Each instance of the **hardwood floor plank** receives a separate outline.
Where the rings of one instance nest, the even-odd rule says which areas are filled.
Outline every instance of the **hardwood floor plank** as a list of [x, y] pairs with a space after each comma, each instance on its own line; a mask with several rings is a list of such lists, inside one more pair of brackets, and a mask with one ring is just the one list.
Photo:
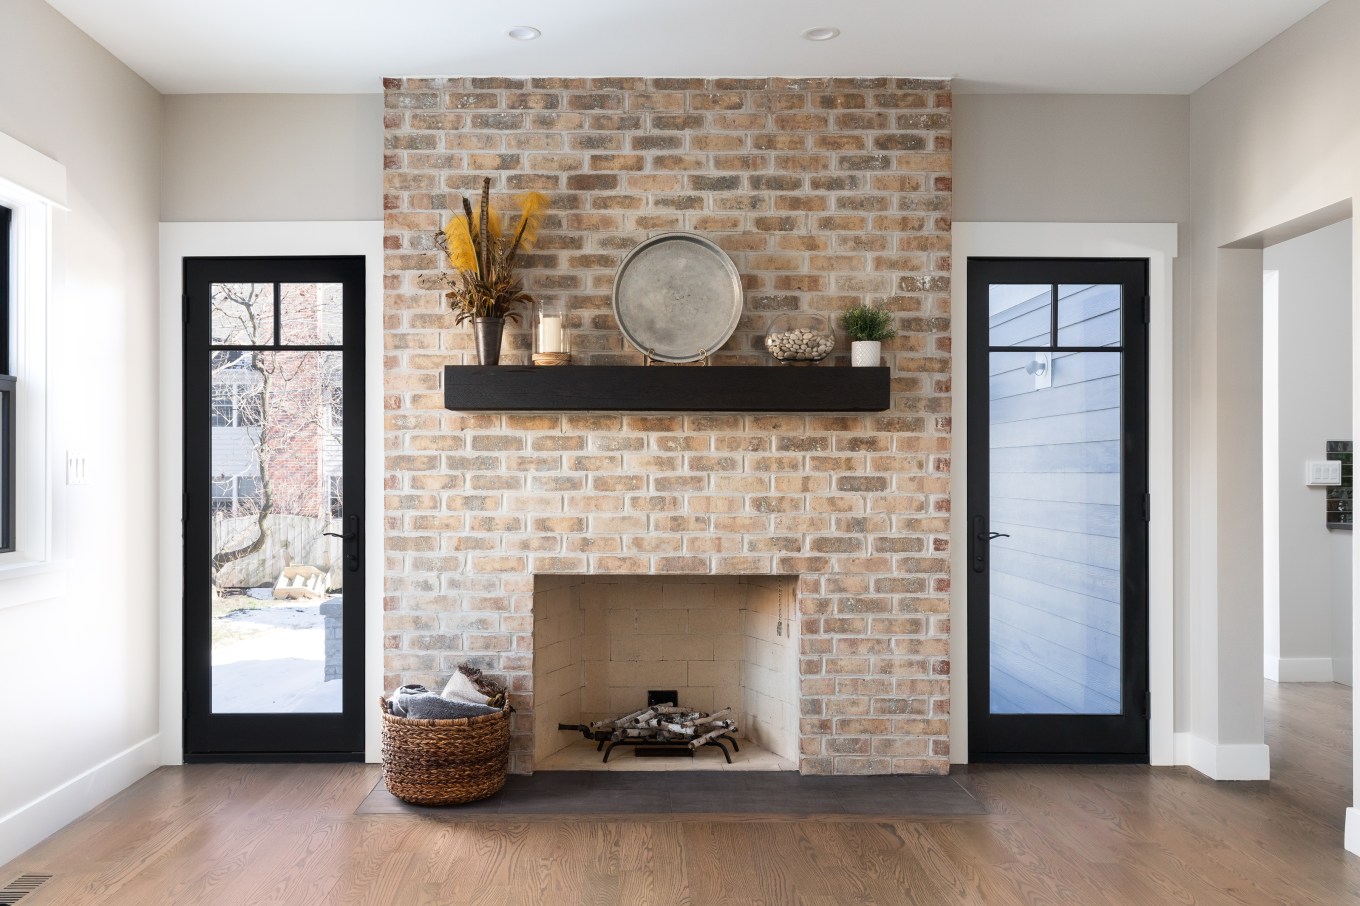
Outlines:
[[[618, 904], [624, 906], [741, 904], [928, 904], [1191, 906], [1360, 903], [1360, 860], [1340, 847], [1345, 808], [1351, 804], [1350, 689], [1328, 684], [1264, 685], [1273, 770], [1271, 782], [1213, 783], [1188, 767], [979, 765], [956, 771], [955, 780], [988, 809], [986, 815], [947, 815], [917, 819], [787, 815], [776, 820], [752, 814], [592, 815], [569, 821], [550, 814], [512, 818], [458, 812], [355, 814], [381, 775], [377, 767], [362, 765], [203, 765], [160, 769], [0, 869], [0, 884], [25, 871], [55, 874], [24, 906], [129, 903], [178, 906], [382, 906], [542, 904]], [[741, 802], [779, 795], [783, 779], [753, 779]], [[870, 777], [848, 794], [869, 801], [876, 787]]]

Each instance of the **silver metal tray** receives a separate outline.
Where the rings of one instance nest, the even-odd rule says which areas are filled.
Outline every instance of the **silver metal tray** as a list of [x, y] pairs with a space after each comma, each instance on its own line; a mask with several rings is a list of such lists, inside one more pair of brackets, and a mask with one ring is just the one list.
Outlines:
[[616, 275], [613, 290], [613, 310], [625, 339], [651, 359], [666, 362], [691, 362], [707, 357], [726, 343], [736, 329], [743, 310], [743, 293], [737, 269], [727, 254], [712, 242], [694, 233], [670, 232], [650, 237], [627, 254]]

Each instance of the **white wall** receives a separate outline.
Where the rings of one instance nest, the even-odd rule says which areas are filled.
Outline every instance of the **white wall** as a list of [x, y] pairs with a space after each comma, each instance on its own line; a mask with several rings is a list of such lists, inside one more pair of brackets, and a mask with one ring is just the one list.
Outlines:
[[[1360, 82], [1360, 57], [1353, 52], [1360, 30], [1360, 2], [1334, 0], [1192, 95], [1195, 294], [1185, 363], [1193, 369], [1187, 385], [1187, 462], [1193, 477], [1184, 500], [1195, 530], [1178, 540], [1178, 560], [1185, 573], [1190, 634], [1188, 655], [1199, 665], [1191, 695], [1190, 726], [1207, 745], [1264, 749], [1260, 658], [1263, 616], [1261, 577], [1252, 575], [1243, 552], [1258, 550], [1263, 532], [1260, 500], [1253, 494], [1240, 495], [1241, 481], [1260, 487], [1261, 455], [1243, 446], [1240, 438], [1260, 436], [1261, 253], [1250, 250], [1344, 218], [1360, 184], [1355, 162], [1360, 151], [1360, 114], [1353, 101]], [[1360, 810], [1348, 811], [1347, 847], [1360, 853]]]
[[383, 212], [383, 95], [254, 95], [172, 95], [164, 97], [165, 127], [161, 217], [162, 221], [348, 221], [381, 220]]
[[1266, 474], [1265, 559], [1265, 676], [1279, 681], [1338, 681], [1350, 684], [1351, 557], [1353, 533], [1328, 530], [1323, 523], [1327, 489], [1303, 484], [1304, 461], [1324, 458], [1326, 440], [1352, 440], [1351, 256], [1352, 220], [1347, 220], [1265, 249], [1264, 266], [1277, 280], [1275, 305], [1267, 293], [1264, 330], [1267, 362], [1274, 358], [1277, 371], [1264, 373]]
[[65, 449], [88, 451], [91, 477], [89, 486], [54, 486], [52, 506], [54, 556], [68, 561], [67, 594], [0, 610], [0, 728], [0, 864], [155, 767], [157, 726], [156, 565], [154, 538], [158, 464], [156, 453], [156, 302], [161, 100], [153, 89], [40, 0], [5, 0], [0, 38], [0, 130], [66, 166], [69, 211], [54, 218], [55, 290], [49, 314], [50, 469], [63, 478]]

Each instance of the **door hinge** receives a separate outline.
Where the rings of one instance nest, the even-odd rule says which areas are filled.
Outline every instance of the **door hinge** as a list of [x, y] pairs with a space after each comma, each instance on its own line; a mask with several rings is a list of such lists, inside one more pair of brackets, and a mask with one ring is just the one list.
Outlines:
[[181, 513], [182, 523], [187, 523], [189, 511], [189, 495], [186, 493], [182, 493], [182, 515]]
[[189, 302], [189, 295], [187, 292], [182, 294], [182, 323], [186, 326], [189, 322], [189, 313], [190, 309]]
[[1142, 716], [1144, 720], [1150, 720], [1151, 713], [1152, 699], [1151, 691], [1147, 690], [1144, 695]]
[[190, 699], [188, 690], [186, 688], [183, 692], [182, 699], [183, 704], [182, 719], [187, 722], [190, 712]]
[[1152, 512], [1152, 504], [1151, 493], [1147, 492], [1144, 496], [1144, 521], [1150, 524]]
[[1151, 314], [1150, 295], [1145, 295], [1142, 300], [1143, 306], [1143, 320], [1144, 324], [1150, 324], [1151, 320]]

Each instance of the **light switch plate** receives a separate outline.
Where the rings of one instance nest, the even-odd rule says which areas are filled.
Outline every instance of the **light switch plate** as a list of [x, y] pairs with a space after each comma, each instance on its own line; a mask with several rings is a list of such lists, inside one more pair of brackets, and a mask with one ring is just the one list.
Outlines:
[[67, 450], [66, 471], [68, 485], [85, 485], [89, 483], [88, 468], [88, 459], [84, 452]]
[[1306, 484], [1310, 486], [1335, 486], [1341, 484], [1341, 462], [1334, 460], [1326, 460], [1322, 461], [1306, 461]]

